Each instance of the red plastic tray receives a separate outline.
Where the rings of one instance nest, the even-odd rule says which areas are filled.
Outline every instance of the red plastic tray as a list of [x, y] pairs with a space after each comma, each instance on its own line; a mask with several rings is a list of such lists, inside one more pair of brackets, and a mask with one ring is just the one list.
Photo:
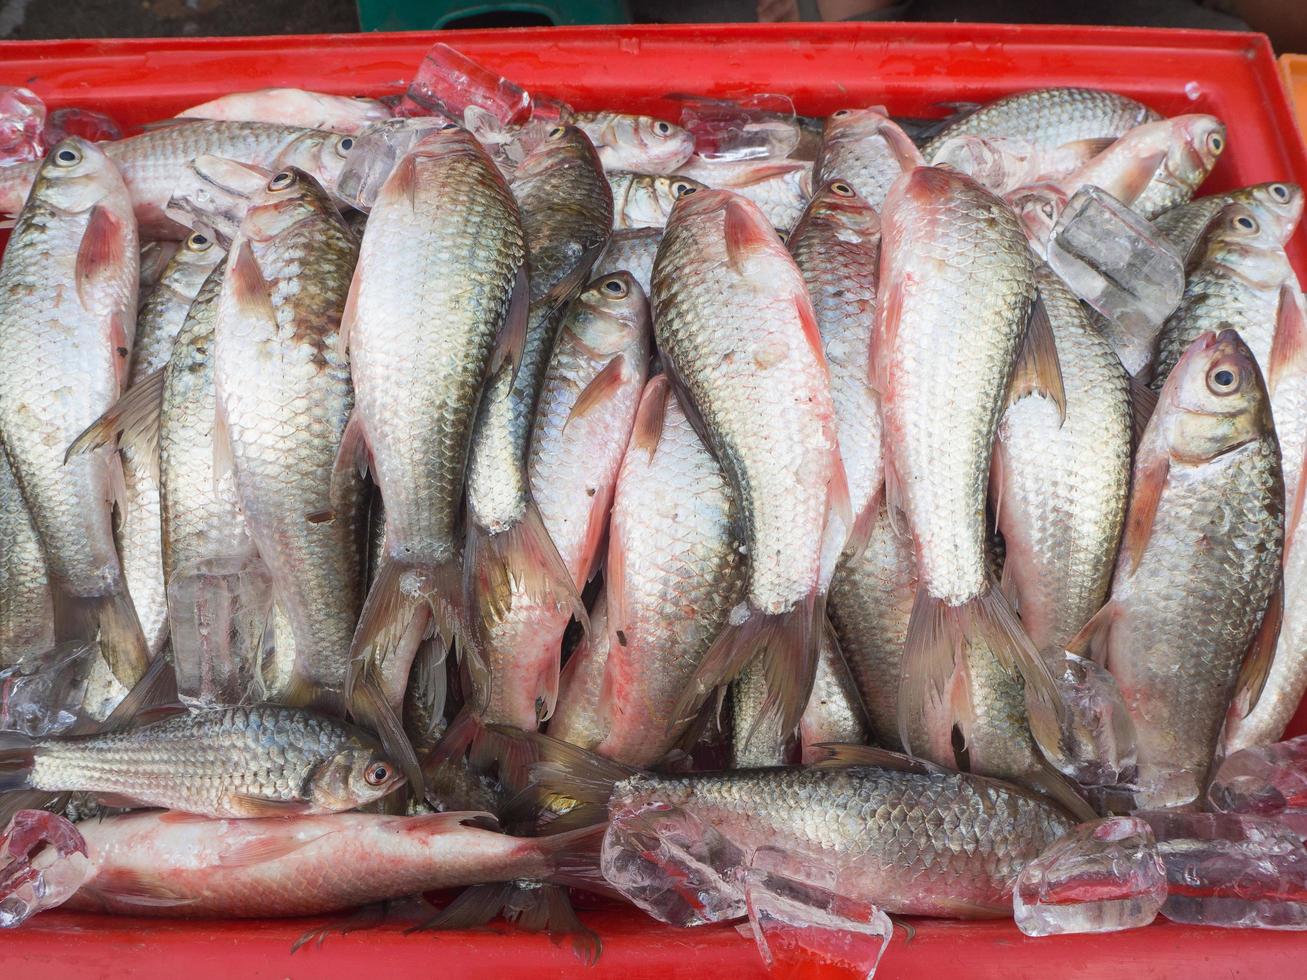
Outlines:
[[[938, 102], [986, 99], [1045, 84], [1102, 86], [1139, 98], [1164, 113], [1212, 111], [1230, 125], [1230, 145], [1207, 185], [1213, 190], [1278, 178], [1307, 185], [1307, 161], [1268, 41], [1262, 35], [1146, 29], [938, 24], [618, 27], [444, 33], [438, 36], [529, 88], [563, 98], [581, 108], [616, 106], [671, 113], [670, 92], [723, 96], [788, 92], [802, 113], [825, 114], [841, 106], [883, 103], [898, 114], [932, 114]], [[578, 976], [641, 978], [763, 975], [753, 943], [728, 926], [679, 931], [619, 909], [585, 915], [606, 944], [599, 966], [587, 972], [564, 945], [504, 927], [470, 933], [408, 936], [393, 926], [353, 934], [289, 955], [290, 943], [319, 920], [195, 922], [49, 913], [0, 936], [0, 977], [95, 978], [347, 977], [428, 975], [488, 978]], [[236, 89], [290, 84], [344, 94], [398, 93], [437, 34], [413, 33], [231, 39], [92, 40], [0, 43], [0, 84], [27, 84], [55, 107], [77, 104], [106, 111], [126, 125], [138, 124]], [[910, 943], [898, 932], [880, 967], [880, 978], [952, 976], [1002, 979], [1035, 974], [1108, 979], [1302, 976], [1307, 934], [1216, 930], [1165, 924], [1112, 935], [1027, 939], [1010, 923], [922, 922]], [[1290, 250], [1300, 276], [1307, 279], [1307, 253], [1301, 232]], [[1291, 732], [1307, 732], [1307, 711], [1300, 710]]]

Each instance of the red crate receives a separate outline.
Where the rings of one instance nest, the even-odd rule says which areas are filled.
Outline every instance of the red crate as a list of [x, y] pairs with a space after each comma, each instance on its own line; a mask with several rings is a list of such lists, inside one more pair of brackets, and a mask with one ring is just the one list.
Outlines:
[[[1230, 126], [1230, 146], [1206, 186], [1210, 191], [1279, 178], [1307, 185], [1307, 160], [1268, 40], [1263, 35], [1154, 29], [944, 24], [751, 25], [619, 27], [292, 37], [14, 42], [0, 44], [0, 84], [27, 85], [54, 107], [80, 105], [106, 111], [130, 127], [236, 89], [290, 84], [347, 95], [399, 93], [430, 44], [439, 37], [533, 90], [560, 97], [580, 108], [616, 106], [671, 114], [670, 92], [736, 97], [769, 91], [791, 94], [801, 113], [821, 115], [843, 106], [883, 103], [898, 114], [936, 115], [939, 102], [987, 100], [1011, 92], [1045, 85], [1099, 85], [1140, 99], [1166, 114], [1198, 110], [1217, 114]], [[258, 977], [360, 977], [428, 974], [487, 978], [580, 976], [638, 978], [763, 975], [753, 942], [728, 926], [683, 930], [658, 925], [630, 910], [609, 910], [584, 915], [605, 941], [599, 966], [587, 971], [564, 944], [504, 927], [457, 934], [404, 935], [401, 927], [383, 927], [329, 940], [290, 956], [290, 943], [321, 920], [195, 922], [47, 913], [0, 937], [0, 975], [7, 977], [124, 977], [198, 980]], [[1101, 980], [1303, 975], [1307, 934], [1206, 929], [1168, 924], [1103, 936], [1026, 939], [1011, 922], [966, 923], [918, 921], [911, 942], [898, 932], [878, 971], [882, 978], [951, 976], [999, 980], [1035, 974]], [[1300, 233], [1290, 248], [1299, 277], [1307, 277], [1307, 251]], [[1290, 731], [1307, 732], [1307, 710], [1301, 710]]]

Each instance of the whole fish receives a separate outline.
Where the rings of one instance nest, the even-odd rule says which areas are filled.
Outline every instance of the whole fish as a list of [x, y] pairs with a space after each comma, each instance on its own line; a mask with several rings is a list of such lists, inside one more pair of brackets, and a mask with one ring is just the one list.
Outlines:
[[598, 879], [593, 867], [600, 833], [592, 829], [535, 838], [516, 838], [485, 828], [486, 814], [462, 812], [403, 816], [357, 813], [256, 820], [180, 819], [168, 813], [148, 812], [79, 823], [92, 869], [87, 879], [65, 908], [138, 915], [196, 917], [245, 917], [296, 916], [341, 911], [405, 895], [486, 882], [552, 878], [572, 885]]
[[892, 914], [917, 914], [958, 918], [1001, 918], [1011, 915], [1011, 892], [1021, 868], [1072, 826], [1054, 806], [997, 780], [943, 770], [881, 750], [840, 745], [832, 755], [843, 764], [666, 775], [642, 773], [555, 742], [542, 749], [547, 761], [537, 766], [532, 775], [542, 788], [587, 803], [604, 805], [610, 819], [623, 820], [645, 811], [653, 815], [682, 813], [710, 827], [736, 847], [746, 865], [759, 848], [774, 848], [797, 859], [846, 873], [840, 880], [856, 885], [858, 896]]
[[177, 112], [177, 118], [239, 121], [283, 124], [289, 119], [306, 128], [357, 135], [368, 125], [391, 117], [391, 112], [385, 104], [371, 98], [333, 95], [293, 88], [267, 88], [228, 94]]
[[[650, 765], [663, 757], [685, 733], [688, 723], [667, 724], [674, 709], [741, 593], [743, 565], [731, 530], [737, 511], [725, 476], [688, 421], [664, 374], [649, 381], [643, 394], [630, 444], [622, 463], [612, 504], [605, 575], [605, 621], [592, 621], [592, 635], [604, 630], [604, 639], [592, 639], [588, 656], [605, 658], [594, 710], [600, 735], [593, 748], [602, 755], [633, 765]], [[573, 742], [569, 723], [554, 721], [549, 733]], [[590, 667], [569, 668], [575, 678], [591, 675]]]
[[[294, 165], [308, 172], [327, 187], [332, 189], [353, 143], [353, 137], [294, 126], [264, 123], [201, 120], [184, 121], [98, 146], [117, 167], [128, 190], [142, 233], [161, 238], [183, 238], [191, 232], [163, 212], [187, 165], [198, 156], [209, 154], [271, 169]], [[21, 208], [37, 172], [37, 163], [8, 167], [0, 175], [0, 212], [15, 213]]]
[[799, 725], [799, 734], [803, 763], [810, 764], [819, 760], [824, 750], [818, 747], [829, 743], [866, 744], [869, 737], [869, 727], [864, 708], [832, 627], [828, 622], [824, 630], [813, 690]]
[[[846, 180], [864, 201], [873, 208], [879, 208], [883, 203], [890, 187], [903, 168], [898, 155], [885, 136], [886, 128], [899, 128], [881, 109], [840, 109], [830, 115], [825, 122], [820, 151], [814, 167], [814, 183], [822, 185], [836, 179]], [[901, 136], [907, 142], [906, 133]]]
[[647, 174], [671, 174], [693, 154], [695, 141], [692, 135], [681, 127], [665, 120], [644, 116], [600, 111], [576, 113], [572, 121], [594, 144], [604, 171], [628, 171]]
[[993, 138], [1020, 138], [1028, 141], [1042, 151], [1056, 151], [1078, 141], [1095, 140], [1099, 149], [1134, 127], [1161, 118], [1156, 112], [1133, 99], [1103, 90], [1065, 87], [1037, 89], [1005, 96], [985, 105], [945, 127], [922, 147], [923, 155], [931, 162], [940, 147], [951, 138], [970, 135]]
[[662, 238], [663, 227], [614, 231], [606, 249], [594, 266], [593, 274], [597, 277], [621, 271], [628, 272], [648, 296], [650, 291], [650, 281], [657, 250]]
[[772, 160], [710, 161], [694, 156], [676, 171], [677, 175], [693, 179], [710, 188], [734, 192], [753, 202], [760, 208], [774, 228], [787, 231], [797, 223], [811, 195], [813, 186], [813, 167], [811, 163], [786, 159]]
[[1004, 204], [970, 178], [943, 168], [917, 167], [895, 182], [882, 213], [882, 262], [873, 345], [873, 384], [881, 397], [887, 501], [891, 520], [905, 519], [912, 536], [919, 582], [903, 656], [899, 712], [904, 733], [931, 701], [941, 699], [948, 676], [971, 635], [982, 635], [1004, 667], [1017, 667], [1026, 682], [1027, 692], [1042, 711], [1033, 717], [1041, 744], [1056, 737], [1050, 722], [1060, 704], [1049, 671], [994, 582], [986, 562], [986, 500], [993, 441], [1003, 409], [1012, 396], [1036, 389], [1049, 393], [1061, 406], [1061, 382], [1046, 319], [1030, 315], [1037, 292], [1032, 261], [1016, 218]]
[[614, 230], [649, 228], [662, 229], [676, 200], [689, 189], [700, 190], [705, 189], [703, 184], [685, 177], [660, 175], [649, 175], [611, 171], [606, 174], [613, 197]]
[[584, 616], [574, 584], [532, 497], [528, 473], [529, 448], [538, 403], [554, 343], [568, 306], [588, 280], [592, 266], [606, 246], [612, 227], [612, 195], [590, 140], [576, 126], [560, 125], [529, 155], [517, 171], [511, 187], [520, 207], [529, 260], [529, 306], [519, 362], [501, 364], [487, 383], [474, 430], [467, 477], [468, 530], [464, 566], [472, 634], [489, 631], [506, 610], [511, 591], [570, 607]]
[[1224, 193], [1204, 196], [1166, 210], [1153, 219], [1153, 227], [1168, 240], [1182, 260], [1189, 265], [1212, 219], [1228, 204], [1241, 203], [1250, 208], [1261, 223], [1283, 223], [1282, 236], [1287, 242], [1301, 217], [1303, 205], [1303, 191], [1297, 184], [1274, 182], [1253, 185]]
[[[452, 125], [429, 134], [404, 156], [383, 185], [370, 212], [343, 327], [350, 354], [357, 403], [342, 451], [342, 465], [365, 460], [385, 505], [385, 551], [373, 579], [351, 651], [354, 672], [393, 656], [412, 656], [431, 614], [436, 632], [447, 642], [456, 632], [462, 588], [460, 507], [473, 424], [485, 379], [495, 359], [511, 357], [514, 326], [510, 306], [517, 292], [518, 331], [525, 304], [525, 245], [517, 206], [501, 175], [477, 142], [466, 132]], [[407, 635], [403, 652], [393, 648]]]
[[285, 816], [350, 810], [386, 795], [402, 783], [404, 775], [369, 734], [339, 721], [309, 712], [272, 705], [186, 711], [156, 722], [115, 732], [30, 739], [10, 732], [0, 736], [0, 790], [29, 789], [89, 792], [116, 801], [115, 805], [164, 808], [213, 817]]
[[807, 701], [817, 660], [824, 587], [822, 560], [828, 532], [847, 536], [851, 519], [822, 339], [803, 278], [759, 207], [730, 192], [703, 191], [680, 198], [668, 223], [653, 271], [654, 327], [667, 370], [729, 479], [748, 566], [744, 598], [701, 663], [670, 722], [681, 722], [709, 691], [733, 677], [756, 653], [765, 657], [769, 689], [765, 714], [778, 714], [782, 732], [794, 728]]
[[1019, 612], [1024, 630], [1055, 671], [1060, 672], [1064, 648], [1105, 601], [1125, 518], [1131, 461], [1132, 419], [1126, 374], [1113, 350], [1088, 319], [1081, 304], [1054, 273], [1041, 264], [1035, 274], [1052, 329], [1064, 382], [1065, 418], [1051, 400], [1037, 396], [1023, 397], [1007, 407], [999, 424], [991, 471], [990, 494], [1005, 545], [1002, 588]]
[[[1280, 463], [1267, 394], [1253, 354], [1234, 330], [1201, 334], [1184, 354], [1165, 385], [1137, 450], [1126, 527], [1109, 600], [1071, 645], [1071, 652], [1088, 651], [1115, 676], [1136, 730], [1138, 772], [1136, 800], [1141, 808], [1185, 804], [1202, 794], [1227, 708], [1234, 699], [1254, 694], [1273, 650], [1279, 615], [1263, 614], [1280, 578], [1284, 505]], [[1251, 644], [1250, 665], [1239, 671]]]
[[274, 696], [292, 705], [314, 704], [331, 713], [341, 710], [352, 636], [362, 600], [361, 523], [365, 516], [361, 482], [350, 467], [334, 481], [333, 471], [353, 402], [348, 360], [340, 351], [341, 318], [359, 247], [324, 190], [305, 172], [289, 168], [272, 177], [263, 193], [254, 197], [227, 259], [214, 330], [214, 385], [218, 409], [218, 454], [228, 453], [246, 526], [271, 577], [274, 594], [290, 625], [295, 646], [295, 671], [288, 687]]
[[119, 397], [126, 381], [137, 301], [139, 251], [135, 221], [126, 189], [114, 165], [97, 146], [72, 137], [55, 147], [43, 163], [0, 265], [0, 295], [5, 299], [0, 317], [0, 435], [41, 541], [51, 576], [55, 640], [94, 640], [98, 632], [103, 657], [118, 680], [130, 687], [145, 670], [150, 654], [127, 589], [113, 539], [112, 501], [121, 478], [121, 462], [107, 450], [65, 458], [69, 444]]
[[0, 669], [12, 666], [26, 655], [41, 653], [54, 645], [52, 602], [47, 565], [38, 534], [2, 445], [0, 445]]

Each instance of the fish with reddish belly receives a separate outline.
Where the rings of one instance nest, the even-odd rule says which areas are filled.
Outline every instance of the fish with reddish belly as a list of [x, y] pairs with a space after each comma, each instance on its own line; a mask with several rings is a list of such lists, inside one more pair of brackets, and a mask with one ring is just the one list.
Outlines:
[[712, 689], [734, 677], [754, 656], [763, 656], [769, 684], [763, 713], [777, 715], [785, 732], [797, 725], [813, 683], [824, 601], [823, 556], [828, 535], [839, 535], [834, 553], [847, 537], [851, 518], [822, 338], [802, 276], [759, 207], [731, 192], [701, 191], [678, 199], [661, 243], [653, 276], [654, 327], [666, 367], [687, 411], [720, 462], [730, 482], [748, 567], [744, 601], [734, 610], [669, 720], [673, 724], [686, 719]]
[[357, 136], [368, 125], [392, 117], [389, 108], [379, 101], [364, 97], [340, 96], [294, 88], [267, 88], [258, 90], [232, 93], [188, 108], [177, 113], [177, 118], [222, 120], [282, 124], [289, 120], [308, 128]]

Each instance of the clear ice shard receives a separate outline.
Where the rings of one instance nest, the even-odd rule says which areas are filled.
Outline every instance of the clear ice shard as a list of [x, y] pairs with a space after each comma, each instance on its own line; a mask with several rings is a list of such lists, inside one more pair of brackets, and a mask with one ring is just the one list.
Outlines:
[[262, 697], [260, 667], [264, 634], [272, 609], [272, 585], [267, 569], [258, 558], [206, 559], [176, 570], [167, 586], [172, 646], [179, 696], [190, 707], [245, 704]]
[[40, 97], [28, 89], [20, 87], [2, 87], [0, 91], [0, 167], [41, 159], [46, 149], [44, 133], [46, 121], [46, 107]]
[[370, 211], [380, 190], [398, 163], [423, 137], [448, 125], [448, 120], [438, 115], [384, 120], [370, 125], [359, 134], [347, 158], [337, 183], [337, 195], [359, 210]]
[[60, 905], [73, 895], [86, 879], [91, 869], [84, 840], [74, 825], [62, 816], [42, 810], [19, 810], [0, 836], [0, 927], [16, 927], [40, 911]]
[[68, 136], [76, 136], [91, 141], [117, 140], [123, 138], [123, 131], [114, 119], [103, 113], [79, 107], [68, 107], [52, 111], [47, 118], [45, 129], [46, 146], [52, 146]]
[[892, 936], [893, 926], [888, 916], [875, 905], [847, 894], [840, 888], [835, 870], [810, 862], [802, 862], [796, 878], [794, 857], [765, 848], [758, 850], [743, 876], [745, 900], [750, 926], [764, 964], [772, 978], [798, 980], [818, 973], [823, 977], [871, 980]]
[[1307, 929], [1307, 851], [1299, 835], [1271, 818], [1231, 813], [1203, 813], [1180, 810], [1152, 810], [1136, 814], [1151, 825], [1167, 875], [1168, 891], [1162, 914], [1171, 921], [1212, 926], [1296, 930]]
[[1151, 337], [1178, 305], [1184, 290], [1184, 265], [1167, 241], [1156, 233], [1149, 222], [1104, 191], [1091, 185], [1080, 189], [1063, 208], [1048, 239], [1047, 260], [1052, 269], [1062, 277], [1075, 294], [1130, 335]]
[[0, 731], [17, 731], [34, 737], [65, 732], [81, 719], [87, 684], [99, 652], [98, 645], [66, 643], [35, 655], [26, 656], [17, 663], [0, 671]]
[[1167, 876], [1150, 825], [1140, 818], [1119, 816], [1078, 825], [1023, 868], [1013, 893], [1014, 917], [1022, 933], [1032, 936], [1115, 931], [1145, 926], [1154, 920], [1167, 897]]
[[947, 165], [967, 174], [996, 195], [1003, 196], [1035, 182], [1041, 175], [1042, 167], [1037, 147], [1027, 140], [1014, 137], [985, 137], [968, 135], [949, 138], [942, 143], [932, 156], [932, 165]]
[[397, 116], [443, 115], [461, 124], [466, 122], [466, 110], [473, 106], [489, 112], [504, 126], [521, 123], [529, 117], [532, 107], [531, 97], [524, 89], [444, 43], [435, 43], [428, 51], [405, 95], [394, 111]]
[[726, 99], [690, 98], [683, 101], [680, 120], [681, 125], [695, 137], [696, 155], [709, 161], [731, 161], [786, 157], [798, 146], [801, 135], [792, 100], [786, 95], [758, 94], [739, 101]]
[[1067, 653], [1060, 672], [1049, 664], [1067, 711], [1062, 727], [1062, 738], [1056, 752], [1049, 752], [1049, 761], [1064, 774], [1085, 786], [1110, 786], [1127, 782], [1134, 776], [1136, 752], [1134, 727], [1114, 677], [1092, 661]]
[[1212, 807], [1219, 811], [1250, 814], [1273, 818], [1307, 839], [1307, 734], [1282, 742], [1242, 749], [1225, 758], [1217, 770], [1208, 790], [1208, 799]]

